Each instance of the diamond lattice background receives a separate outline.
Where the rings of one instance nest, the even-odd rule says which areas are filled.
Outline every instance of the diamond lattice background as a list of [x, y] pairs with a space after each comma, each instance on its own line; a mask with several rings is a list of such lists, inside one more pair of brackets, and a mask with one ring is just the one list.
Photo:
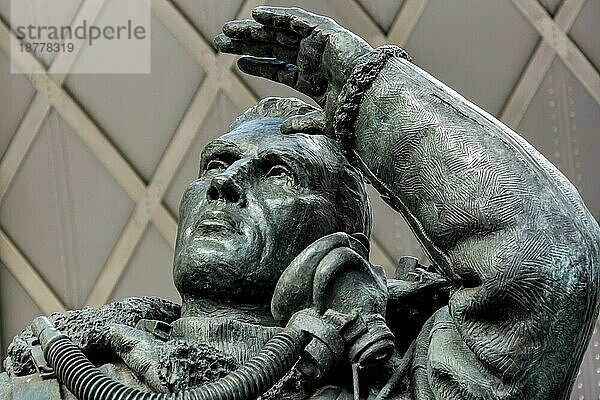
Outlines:
[[[597, 220], [600, 216], [600, 189], [596, 174], [600, 169], [600, 78], [598, 72], [600, 60], [600, 0], [334, 0], [219, 0], [152, 0], [152, 73], [148, 75], [53, 75], [58, 65], [73, 66], [87, 56], [85, 51], [38, 60], [23, 54], [18, 61], [42, 70], [37, 80], [9, 73], [10, 0], [0, 0], [0, 341], [3, 352], [13, 336], [36, 315], [105, 302], [131, 295], [156, 295], [179, 300], [170, 279], [178, 202], [183, 190], [196, 174], [199, 150], [212, 138], [218, 136], [239, 113], [265, 95], [299, 96], [292, 91], [266, 81], [237, 73], [233, 56], [215, 54], [209, 42], [225, 20], [249, 17], [252, 7], [262, 4], [298, 6], [331, 16], [375, 45], [394, 43], [406, 47], [417, 64], [519, 132], [563, 171], [574, 182]], [[372, 259], [391, 271], [397, 257], [409, 254], [426, 259], [405, 223], [372, 192], [375, 215]], [[574, 399], [600, 398], [600, 339], [595, 332], [572, 395]], [[68, 0], [57, 10], [66, 21], [93, 20], [103, 9]], [[114, 1], [102, 0], [103, 7], [114, 7]]]

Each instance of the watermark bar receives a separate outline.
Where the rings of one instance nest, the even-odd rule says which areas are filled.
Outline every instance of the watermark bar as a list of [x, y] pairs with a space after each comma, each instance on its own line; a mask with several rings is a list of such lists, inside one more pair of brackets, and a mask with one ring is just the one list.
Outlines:
[[15, 61], [24, 55], [15, 53], [28, 53], [36, 58], [48, 69], [53, 60], [62, 53], [68, 53], [75, 61], [71, 63], [61, 63], [54, 66], [53, 72], [60, 74], [102, 73], [107, 74], [150, 73], [151, 63], [151, 17], [150, 2], [141, 0], [11, 0], [11, 18], [10, 23], [13, 34], [11, 46], [11, 72], [29, 74], [40, 72], [34, 69], [30, 70]]

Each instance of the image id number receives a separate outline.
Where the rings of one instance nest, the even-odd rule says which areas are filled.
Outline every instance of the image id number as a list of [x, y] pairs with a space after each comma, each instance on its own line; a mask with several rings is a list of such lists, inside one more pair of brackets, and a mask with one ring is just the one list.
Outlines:
[[21, 52], [35, 52], [33, 53], [41, 52], [39, 53], [48, 52], [48, 53], [55, 52], [74, 52], [74, 43], [63, 43], [41, 42], [34, 42], [32, 43], [20, 43]]

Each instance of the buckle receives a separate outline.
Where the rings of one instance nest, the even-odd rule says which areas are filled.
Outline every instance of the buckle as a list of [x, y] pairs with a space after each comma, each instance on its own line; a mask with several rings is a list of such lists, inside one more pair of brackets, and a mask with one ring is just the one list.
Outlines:
[[165, 341], [169, 340], [171, 336], [172, 325], [162, 321], [156, 320], [141, 319], [136, 323], [136, 328], [146, 331], [152, 334], [159, 339]]
[[33, 362], [36, 370], [42, 379], [51, 379], [55, 378], [54, 370], [50, 366], [45, 358], [44, 353], [39, 342], [38, 338], [31, 338], [26, 341], [30, 347], [30, 355]]

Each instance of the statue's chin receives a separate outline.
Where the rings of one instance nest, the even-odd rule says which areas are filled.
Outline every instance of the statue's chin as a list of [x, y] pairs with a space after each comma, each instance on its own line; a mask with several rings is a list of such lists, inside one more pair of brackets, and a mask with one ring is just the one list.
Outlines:
[[[215, 228], [209, 225], [202, 230], [198, 230], [194, 236], [184, 238], [179, 242], [176, 250], [174, 266], [174, 277], [175, 285], [183, 298], [200, 298], [248, 303], [253, 303], [264, 300], [272, 290], [274, 286], [271, 277], [270, 266], [264, 264], [265, 250], [263, 237], [257, 229], [253, 229], [248, 232], [231, 232], [218, 226]], [[271, 259], [271, 251], [267, 251], [266, 258]]]
[[[271, 300], [265, 299], [272, 290], [268, 288], [270, 284], [268, 278], [258, 282], [255, 275], [256, 271], [260, 269], [259, 256], [248, 258], [249, 254], [230, 253], [223, 253], [212, 251], [204, 251], [186, 255], [182, 253], [176, 260], [174, 271], [174, 282], [183, 299], [207, 299], [229, 301], [243, 303], [252, 303]], [[182, 263], [177, 263], [177, 259], [182, 260]]]

